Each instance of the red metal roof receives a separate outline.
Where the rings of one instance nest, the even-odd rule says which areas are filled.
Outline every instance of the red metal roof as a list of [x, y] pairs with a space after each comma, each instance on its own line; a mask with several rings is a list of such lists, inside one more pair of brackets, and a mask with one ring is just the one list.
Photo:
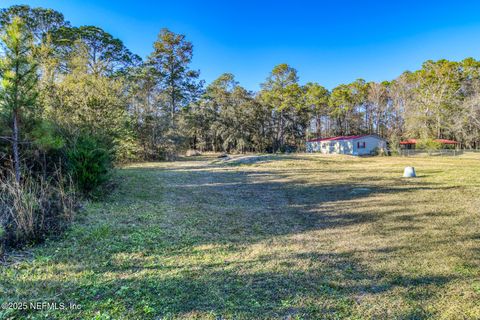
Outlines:
[[417, 139], [408, 139], [404, 141], [401, 141], [400, 144], [402, 145], [411, 144], [415, 144], [417, 143]]
[[315, 139], [307, 140], [307, 142], [314, 142], [329, 141], [348, 140], [352, 140], [368, 136], [371, 136], [369, 135], [354, 135], [350, 136], [341, 136], [326, 138], [319, 138]]
[[[433, 141], [443, 144], [458, 144], [459, 142], [453, 140], [443, 139], [434, 139]], [[408, 139], [404, 141], [401, 141], [400, 143], [401, 145], [414, 144], [418, 143], [417, 142], [417, 139]]]
[[434, 141], [444, 144], [458, 144], [459, 142], [453, 140], [443, 139], [435, 139]]

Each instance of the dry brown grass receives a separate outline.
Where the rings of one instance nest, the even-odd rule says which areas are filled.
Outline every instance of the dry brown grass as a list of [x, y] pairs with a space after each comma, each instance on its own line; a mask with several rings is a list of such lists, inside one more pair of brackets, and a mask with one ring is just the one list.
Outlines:
[[47, 181], [41, 178], [35, 180], [29, 176], [25, 176], [21, 183], [17, 183], [13, 175], [0, 179], [0, 225], [2, 232], [0, 241], [14, 247], [32, 243], [43, 239], [46, 235], [54, 233], [61, 229], [67, 224], [73, 221], [78, 200], [71, 179], [66, 179], [58, 172], [53, 175], [51, 180]]

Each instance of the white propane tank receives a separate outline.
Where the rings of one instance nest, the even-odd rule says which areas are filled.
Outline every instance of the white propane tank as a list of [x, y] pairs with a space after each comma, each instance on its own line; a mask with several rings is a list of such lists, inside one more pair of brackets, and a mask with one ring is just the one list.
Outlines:
[[416, 177], [415, 168], [413, 167], [405, 167], [403, 177], [409, 178]]

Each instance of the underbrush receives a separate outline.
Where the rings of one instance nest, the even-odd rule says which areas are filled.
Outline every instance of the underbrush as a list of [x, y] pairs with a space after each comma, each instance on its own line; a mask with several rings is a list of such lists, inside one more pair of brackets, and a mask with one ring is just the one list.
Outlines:
[[7, 247], [19, 247], [40, 242], [48, 236], [64, 229], [74, 218], [79, 203], [77, 194], [71, 179], [63, 176], [58, 170], [49, 180], [41, 178], [35, 179], [30, 176], [26, 175], [22, 182], [17, 183], [14, 176], [10, 174], [6, 177], [0, 178], [0, 257]]
[[87, 135], [79, 135], [68, 147], [66, 151], [66, 163], [70, 174], [75, 182], [76, 187], [86, 196], [95, 197], [103, 192], [102, 187], [109, 181], [111, 170], [113, 166], [113, 158], [108, 146], [100, 138]]

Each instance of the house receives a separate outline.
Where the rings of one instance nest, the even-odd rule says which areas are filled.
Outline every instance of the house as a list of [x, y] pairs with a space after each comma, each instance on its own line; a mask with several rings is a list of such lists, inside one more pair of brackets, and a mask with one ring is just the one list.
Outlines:
[[[404, 149], [416, 149], [417, 139], [408, 139], [404, 141], [402, 141], [400, 142], [400, 146]], [[442, 145], [443, 147], [446, 146], [455, 146], [460, 143], [458, 142], [453, 140], [441, 139], [434, 139], [433, 141], [438, 143]]]
[[313, 139], [306, 142], [306, 151], [310, 153], [315, 152], [320, 152], [324, 154], [345, 154], [357, 156], [364, 155], [371, 155], [381, 150], [386, 151], [387, 145], [386, 140], [376, 135], [357, 135], [355, 136], [341, 136], [337, 137]]

